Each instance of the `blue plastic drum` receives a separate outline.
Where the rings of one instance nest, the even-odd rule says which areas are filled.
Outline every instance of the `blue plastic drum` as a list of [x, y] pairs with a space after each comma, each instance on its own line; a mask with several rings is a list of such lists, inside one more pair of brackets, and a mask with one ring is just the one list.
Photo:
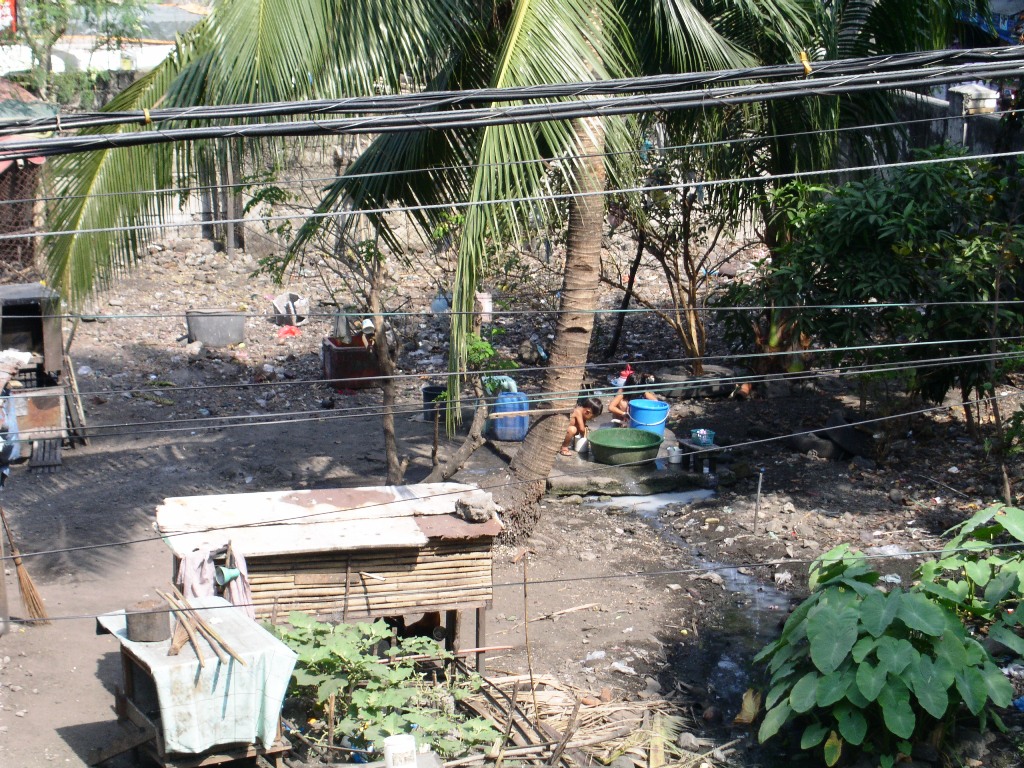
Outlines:
[[[529, 417], [525, 412], [519, 415], [492, 419], [492, 431], [495, 439], [503, 441], [523, 441], [529, 429]], [[503, 413], [524, 412], [529, 409], [529, 403], [527, 398], [523, 393], [515, 392], [503, 392], [498, 395], [497, 400], [493, 408], [495, 414]]]

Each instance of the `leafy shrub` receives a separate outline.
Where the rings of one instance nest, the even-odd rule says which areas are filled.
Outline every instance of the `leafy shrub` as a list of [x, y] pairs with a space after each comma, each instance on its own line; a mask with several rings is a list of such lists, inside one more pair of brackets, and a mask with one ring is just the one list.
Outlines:
[[[311, 698], [320, 709], [333, 694], [336, 698], [334, 731], [338, 738], [346, 737], [353, 747], [379, 750], [384, 738], [391, 735], [414, 732], [420, 743], [428, 743], [440, 754], [447, 756], [463, 754], [475, 744], [494, 741], [498, 734], [489, 721], [482, 718], [463, 718], [456, 709], [456, 702], [477, 686], [479, 681], [476, 677], [427, 683], [410, 657], [424, 655], [445, 660], [451, 659], [432, 639], [415, 637], [400, 639], [392, 646], [392, 629], [384, 622], [333, 625], [320, 622], [303, 613], [290, 613], [290, 627], [274, 627], [278, 637], [298, 653], [291, 694]], [[382, 645], [389, 645], [383, 657], [376, 652]]]
[[994, 505], [977, 513], [971, 518], [953, 529], [955, 535], [944, 547], [939, 559], [922, 564], [916, 574], [921, 582], [921, 589], [946, 608], [957, 613], [965, 623], [986, 628], [989, 637], [1000, 642], [1017, 654], [1024, 656], [1024, 639], [1017, 634], [1018, 627], [1024, 626], [1018, 609], [1021, 601], [1024, 570], [1024, 510], [1003, 505]]
[[800, 744], [802, 749], [813, 749], [824, 743], [825, 764], [836, 765], [846, 744], [877, 754], [882, 767], [892, 766], [899, 754], [909, 754], [911, 743], [950, 723], [963, 705], [974, 715], [986, 716], [988, 705], [1008, 706], [1013, 689], [982, 646], [949, 608], [932, 600], [926, 592], [917, 589], [882, 592], [875, 586], [880, 575], [869, 568], [863, 555], [843, 545], [818, 558], [811, 567], [811, 595], [789, 616], [780, 638], [761, 651], [755, 661], [767, 661], [772, 683], [765, 701], [767, 711], [758, 736], [762, 742], [774, 736], [791, 720], [805, 723]]

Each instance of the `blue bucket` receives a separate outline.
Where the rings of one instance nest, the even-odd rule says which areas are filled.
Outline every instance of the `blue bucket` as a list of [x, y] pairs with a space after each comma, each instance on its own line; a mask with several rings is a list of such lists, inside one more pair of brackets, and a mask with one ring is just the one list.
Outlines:
[[639, 398], [629, 402], [629, 419], [631, 428], [641, 429], [658, 435], [663, 436], [669, 413], [669, 403]]

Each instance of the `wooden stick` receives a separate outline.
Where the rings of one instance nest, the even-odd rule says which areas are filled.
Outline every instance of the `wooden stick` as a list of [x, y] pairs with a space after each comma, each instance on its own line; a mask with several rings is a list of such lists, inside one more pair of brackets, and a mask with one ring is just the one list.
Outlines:
[[184, 597], [178, 589], [176, 585], [172, 585], [172, 589], [175, 594], [185, 605], [194, 619], [223, 649], [228, 654], [243, 666], [247, 666], [245, 660], [236, 653], [223, 639], [219, 634], [212, 629], [198, 613], [195, 608], [186, 602]]
[[508, 713], [508, 717], [500, 744], [501, 745], [495, 761], [495, 768], [501, 768], [504, 759], [505, 751], [510, 735], [515, 713], [515, 702], [517, 701], [520, 681], [516, 679], [511, 696], [512, 707]]
[[488, 415], [488, 419], [510, 418], [525, 415], [546, 415], [564, 413], [571, 413], [574, 408], [553, 408], [532, 410], [520, 411], [496, 412]]
[[[172, 604], [189, 614], [190, 619], [194, 627], [207, 642], [221, 663], [228, 664], [229, 658], [225, 652], [214, 642], [214, 638], [210, 634], [207, 625], [198, 621], [198, 617], [193, 612], [182, 596], [180, 600], [175, 599]], [[164, 595], [167, 600], [171, 602], [170, 596]]]
[[190, 619], [185, 611], [181, 609], [169, 595], [156, 589], [157, 594], [162, 598], [167, 601], [171, 609], [174, 613], [179, 623], [184, 629], [187, 635], [188, 639], [192, 644], [201, 668], [205, 668], [205, 660], [200, 647]]
[[572, 713], [567, 724], [564, 737], [557, 746], [548, 764], [552, 768], [556, 766], [576, 728], [576, 722], [580, 706], [580, 699], [575, 699]]

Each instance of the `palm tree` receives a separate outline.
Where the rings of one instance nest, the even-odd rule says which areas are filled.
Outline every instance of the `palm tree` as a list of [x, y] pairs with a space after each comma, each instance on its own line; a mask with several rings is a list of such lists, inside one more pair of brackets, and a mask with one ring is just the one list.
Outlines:
[[[740, 31], [757, 30], [773, 40], [789, 62], [811, 36], [812, 0], [390, 0], [221, 0], [208, 18], [180, 42], [173, 56], [118, 97], [108, 109], [259, 102], [401, 91], [404, 79], [421, 89], [461, 89], [588, 81], [628, 75], [719, 69], [756, 63], [757, 56], [737, 38]], [[555, 183], [575, 193], [565, 211], [553, 203], [542, 207], [539, 227], [566, 222], [567, 249], [562, 306], [545, 389], [554, 393], [579, 390], [591, 332], [597, 289], [606, 174], [615, 183], [628, 182], [637, 171], [631, 151], [639, 146], [637, 127], [630, 120], [588, 120], [435, 132], [381, 135], [325, 194], [320, 210], [384, 208], [389, 205], [501, 200], [499, 205], [469, 205], [460, 242], [455, 284], [451, 366], [463, 370], [468, 314], [490, 243], [522, 238], [538, 221], [538, 202]], [[55, 163], [61, 201], [49, 212], [51, 230], [95, 230], [128, 224], [126, 231], [55, 236], [46, 240], [51, 281], [74, 303], [133, 263], [146, 226], [170, 200], [129, 194], [132, 190], [170, 188], [174, 170], [188, 175], [210, 146], [163, 147], [89, 153]], [[512, 483], [503, 489], [506, 520], [517, 534], [531, 529], [530, 515], [513, 518], [539, 496], [561, 440], [562, 420], [547, 417], [536, 422], [511, 467]], [[417, 215], [427, 230], [445, 211], [431, 208]], [[370, 219], [386, 243], [390, 234], [384, 217]], [[376, 172], [437, 167], [430, 173], [395, 175]], [[295, 242], [300, 248], [318, 224], [310, 223]]]

